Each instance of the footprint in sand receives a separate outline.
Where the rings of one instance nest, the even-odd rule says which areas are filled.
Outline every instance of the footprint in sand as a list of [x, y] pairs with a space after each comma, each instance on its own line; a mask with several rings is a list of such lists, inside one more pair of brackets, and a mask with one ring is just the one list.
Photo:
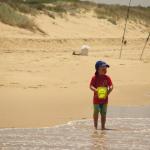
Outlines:
[[25, 87], [24, 89], [33, 88], [31, 89], [36, 89], [41, 88], [46, 86], [44, 85], [40, 84], [38, 85]]
[[40, 84], [36, 86], [40, 87], [44, 87], [46, 86], [42, 84]]
[[77, 84], [77, 81], [71, 81], [70, 84]]
[[30, 86], [27, 88], [34, 88], [35, 89], [40, 87], [37, 86]]
[[59, 88], [69, 88], [66, 86], [62, 86]]
[[112, 56], [106, 55], [103, 56], [109, 58], [107, 57], [111, 57]]
[[49, 56], [45, 56], [45, 57], [42, 58], [44, 59], [50, 59], [50, 57]]
[[19, 72], [23, 72], [23, 70], [19, 69], [8, 69], [8, 71], [12, 72], [16, 72], [14, 71]]
[[12, 53], [14, 52], [8, 50], [3, 53]]
[[145, 63], [150, 63], [150, 61], [142, 61]]
[[27, 72], [32, 72], [30, 73], [34, 72], [31, 70], [27, 70]]
[[8, 84], [11, 84], [16, 85], [20, 83], [16, 82], [11, 82]]
[[4, 84], [0, 84], [0, 87], [6, 86]]
[[83, 120], [88, 118], [84, 117], [80, 119], [82, 119]]
[[118, 64], [121, 65], [126, 65], [124, 64]]

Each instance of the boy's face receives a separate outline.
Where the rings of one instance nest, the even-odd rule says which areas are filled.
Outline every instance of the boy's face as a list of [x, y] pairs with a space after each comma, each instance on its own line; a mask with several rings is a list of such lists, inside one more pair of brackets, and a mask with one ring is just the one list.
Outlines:
[[100, 67], [98, 70], [99, 75], [105, 75], [107, 72], [107, 67]]

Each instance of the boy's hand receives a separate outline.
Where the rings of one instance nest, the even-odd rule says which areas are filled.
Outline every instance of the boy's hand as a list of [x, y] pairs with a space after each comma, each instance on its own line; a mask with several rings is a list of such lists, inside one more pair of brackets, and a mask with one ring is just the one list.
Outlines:
[[94, 92], [96, 97], [98, 98], [98, 89], [94, 89], [96, 90]]
[[108, 91], [108, 95], [112, 92], [113, 88], [113, 84], [109, 89]]
[[95, 87], [91, 85], [90, 88], [93, 92], [97, 93], [97, 88], [95, 88]]
[[96, 92], [97, 94], [98, 91], [99, 90], [95, 88], [94, 92]]

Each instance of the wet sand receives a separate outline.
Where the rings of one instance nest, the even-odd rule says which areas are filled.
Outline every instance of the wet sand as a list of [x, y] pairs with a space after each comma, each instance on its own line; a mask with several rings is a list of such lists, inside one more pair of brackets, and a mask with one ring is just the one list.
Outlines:
[[[22, 150], [33, 149], [42, 149], [46, 150], [53, 149], [68, 149], [72, 150], [76, 149], [91, 150], [105, 149], [103, 150], [127, 150], [125, 149], [132, 150], [149, 150], [150, 136], [150, 119], [149, 117], [150, 111], [149, 107], [138, 107], [134, 108], [128, 107], [111, 107], [114, 113], [113, 116], [109, 116], [107, 120], [107, 130], [102, 131], [98, 129], [96, 132], [93, 128], [93, 124], [92, 120], [87, 120], [87, 119], [75, 121], [68, 122], [67, 124], [58, 125], [53, 127], [37, 128], [10, 128], [0, 129], [0, 144], [1, 148], [7, 150], [18, 149]], [[125, 115], [127, 117], [122, 117]]]

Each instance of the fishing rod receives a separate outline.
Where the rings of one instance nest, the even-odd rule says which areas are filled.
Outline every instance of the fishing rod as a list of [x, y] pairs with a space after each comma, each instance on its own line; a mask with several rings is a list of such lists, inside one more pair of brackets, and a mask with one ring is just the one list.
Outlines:
[[149, 34], [144, 45], [140, 58], [141, 61], [142, 59], [142, 57], [144, 53], [145, 49], [150, 37], [150, 31]]
[[125, 36], [127, 25], [127, 23], [129, 16], [130, 9], [131, 3], [132, 0], [130, 0], [129, 3], [129, 4], [127, 12], [126, 20], [123, 34], [121, 46], [119, 58], [120, 59], [122, 55], [123, 46], [124, 42]]

